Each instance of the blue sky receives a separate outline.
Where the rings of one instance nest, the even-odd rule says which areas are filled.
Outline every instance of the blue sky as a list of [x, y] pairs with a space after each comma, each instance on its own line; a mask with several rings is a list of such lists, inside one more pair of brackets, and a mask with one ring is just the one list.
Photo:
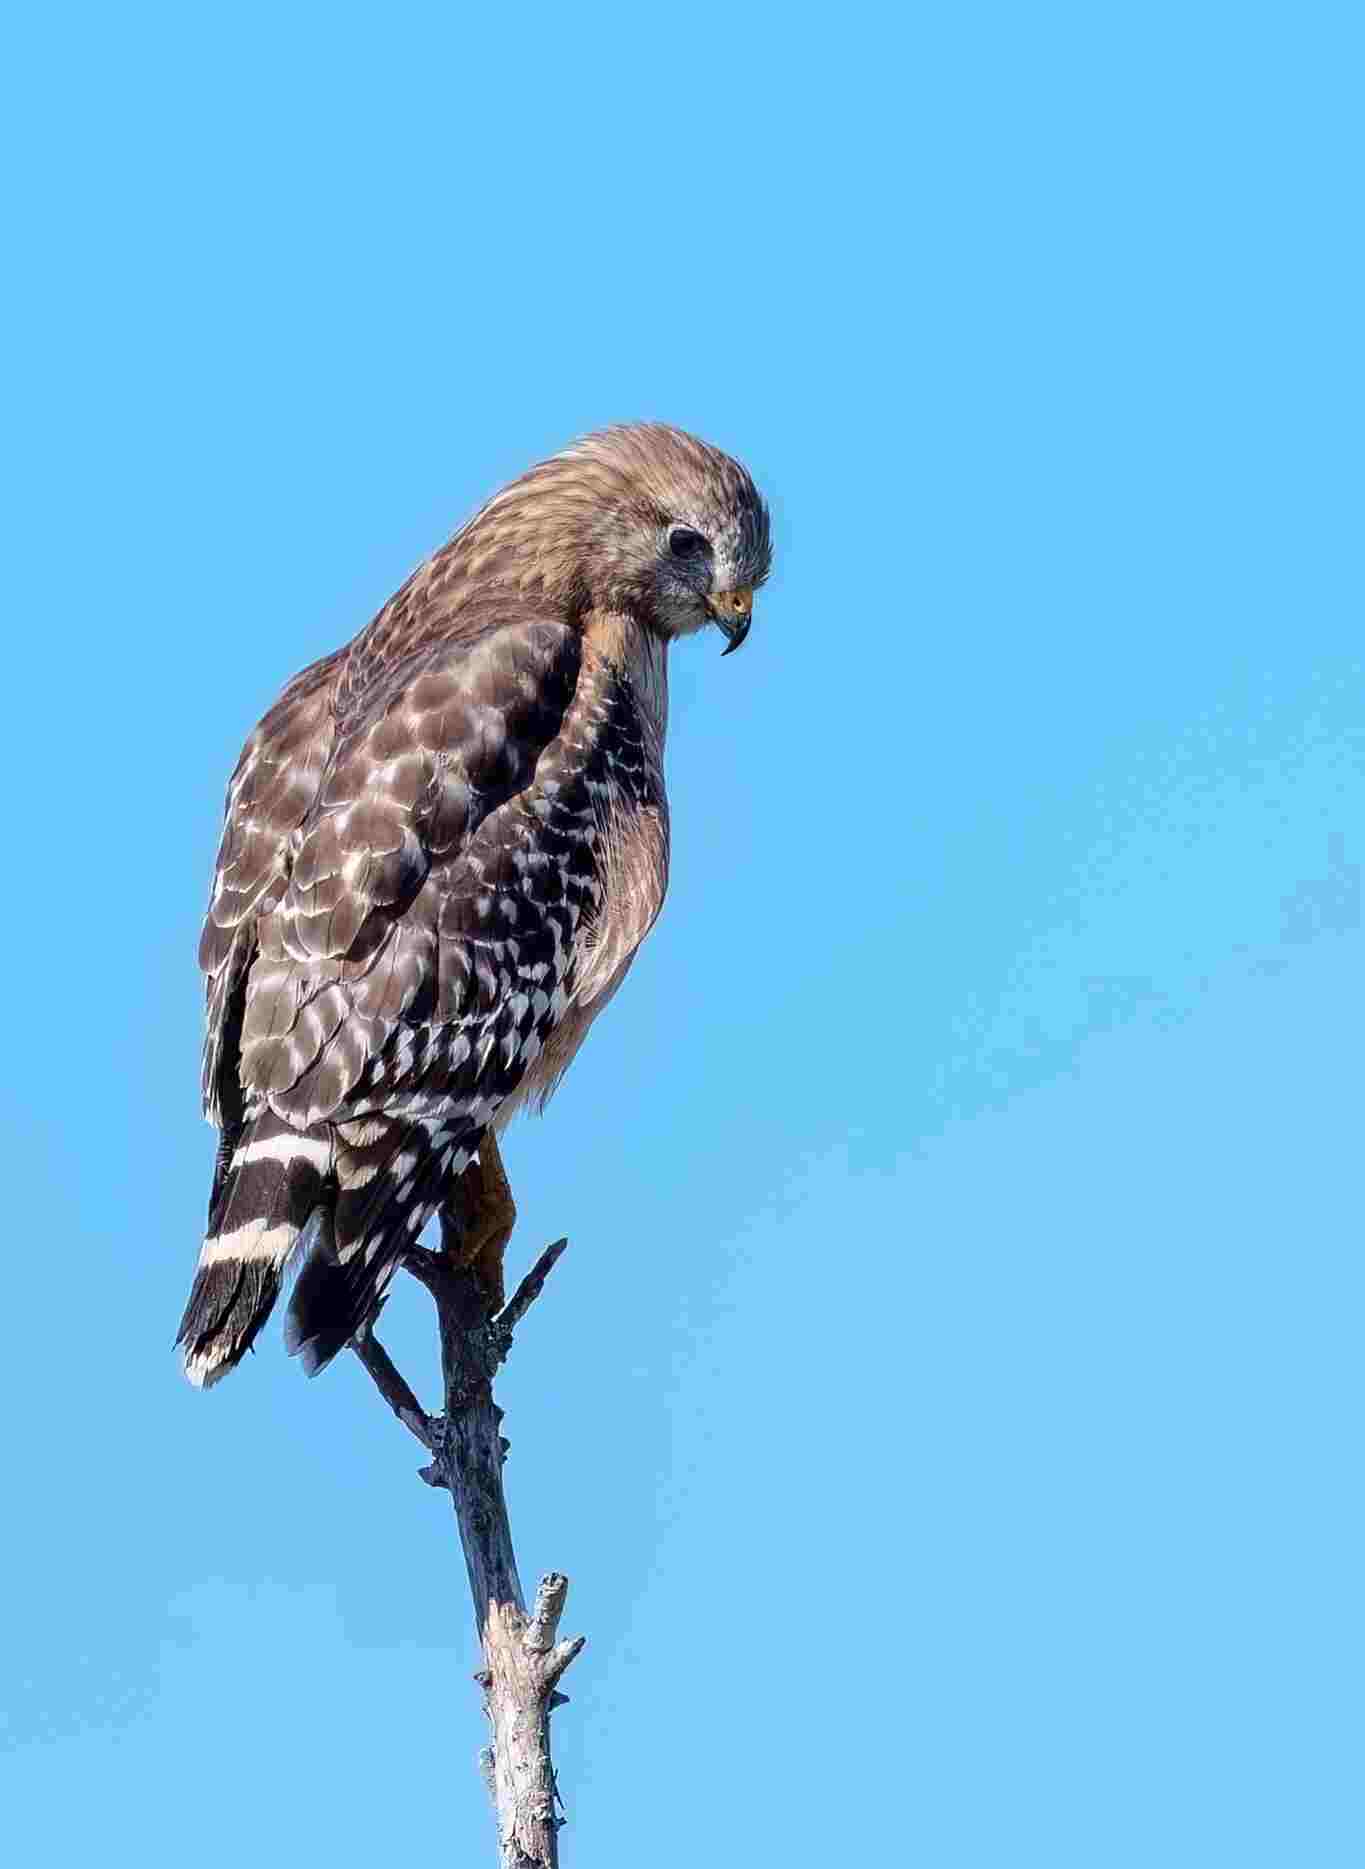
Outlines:
[[[6, 1827], [22, 1861], [73, 1865], [113, 1846], [152, 1868], [489, 1852], [469, 1611], [449, 1510], [412, 1477], [420, 1457], [347, 1362], [310, 1386], [270, 1333], [250, 1365], [207, 1398], [184, 1386], [169, 1350], [198, 1242], [213, 1142], [199, 1116], [196, 939], [226, 777], [245, 733], [291, 671], [342, 641], [499, 481], [586, 428], [636, 415], [676, 420], [743, 455], [773, 499], [778, 566], [744, 655], [677, 654], [670, 750], [676, 858], [667, 914], [547, 1118], [510, 1136], [521, 1262], [562, 1231], [573, 1241], [503, 1380], [522, 1569], [564, 1568], [585, 1649], [557, 1724], [568, 1866], [655, 1863], [901, 1859], [943, 1868], [1352, 1864], [1360, 1858], [1360, 1070], [1365, 767], [1360, 562], [1359, 48], [1344, 7], [595, 8], [521, 12], [234, 7], [53, 8], [11, 23], [1, 133], [17, 190], [6, 301], [10, 891], [6, 918], [9, 1532], [2, 1551]], [[387, 1313], [393, 1352], [430, 1393], [430, 1328], [415, 1290]]]

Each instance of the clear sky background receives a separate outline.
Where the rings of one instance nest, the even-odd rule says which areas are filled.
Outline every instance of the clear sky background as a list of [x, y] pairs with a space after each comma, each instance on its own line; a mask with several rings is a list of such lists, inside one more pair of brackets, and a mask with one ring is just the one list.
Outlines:
[[[1361, 1100], [1365, 715], [1360, 558], [1359, 56], [1348, 8], [1289, 5], [569, 8], [52, 6], [9, 23], [0, 129], [12, 202], [7, 259], [4, 1025], [6, 1533], [0, 1553], [5, 1836], [16, 1863], [177, 1865], [491, 1861], [470, 1616], [451, 1514], [351, 1358], [309, 1385], [269, 1331], [251, 1364], [208, 1397], [184, 1385], [170, 1347], [198, 1244], [213, 1144], [199, 1116], [196, 939], [226, 779], [244, 735], [290, 673], [347, 637], [497, 483], [586, 428], [634, 416], [671, 419], [741, 453], [774, 502], [778, 565], [745, 653], [721, 664], [711, 640], [677, 653], [670, 751], [676, 858], [667, 914], [547, 1118], [511, 1133], [519, 1267], [561, 1231], [574, 1241], [502, 1381], [522, 1569], [571, 1574], [568, 1627], [590, 1637], [556, 1724], [569, 1866], [906, 1861], [932, 1869], [1337, 1865], [1361, 1862]], [[390, 1306], [390, 1347], [432, 1397], [430, 1327], [415, 1289]]]

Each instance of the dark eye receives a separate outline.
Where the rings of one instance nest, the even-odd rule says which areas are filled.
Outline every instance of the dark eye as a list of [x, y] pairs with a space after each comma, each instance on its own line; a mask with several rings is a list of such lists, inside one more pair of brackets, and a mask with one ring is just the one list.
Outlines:
[[669, 548], [672, 556], [681, 559], [692, 558], [706, 549], [706, 539], [699, 533], [687, 527], [676, 527], [671, 532], [669, 538]]

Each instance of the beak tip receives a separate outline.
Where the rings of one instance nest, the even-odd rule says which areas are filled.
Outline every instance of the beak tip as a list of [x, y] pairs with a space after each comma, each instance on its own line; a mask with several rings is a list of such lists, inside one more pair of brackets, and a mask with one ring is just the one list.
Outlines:
[[742, 645], [750, 631], [752, 620], [752, 595], [750, 590], [746, 589], [723, 593], [707, 602], [710, 613], [728, 640], [722, 655], [727, 655]]

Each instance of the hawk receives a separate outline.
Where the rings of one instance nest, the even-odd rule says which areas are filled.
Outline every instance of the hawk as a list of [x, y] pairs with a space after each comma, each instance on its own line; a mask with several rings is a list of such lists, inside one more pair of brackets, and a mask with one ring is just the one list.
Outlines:
[[371, 1319], [404, 1252], [438, 1207], [461, 1216], [460, 1251], [499, 1301], [501, 1256], [515, 1213], [496, 1138], [517, 1109], [546, 1102], [658, 916], [668, 880], [669, 822], [663, 770], [669, 644], [713, 622], [737, 649], [771, 560], [769, 513], [746, 469], [682, 430], [644, 423], [588, 435], [503, 488], [413, 575], [349, 644], [295, 676], [248, 739], [231, 780], [199, 959], [206, 978], [205, 1115], [221, 1131], [204, 1244], [177, 1340], [191, 1382], [210, 1385], [241, 1361], [273, 1308], [289, 1261], [302, 1259], [286, 1322], [286, 1343], [315, 1374]]

